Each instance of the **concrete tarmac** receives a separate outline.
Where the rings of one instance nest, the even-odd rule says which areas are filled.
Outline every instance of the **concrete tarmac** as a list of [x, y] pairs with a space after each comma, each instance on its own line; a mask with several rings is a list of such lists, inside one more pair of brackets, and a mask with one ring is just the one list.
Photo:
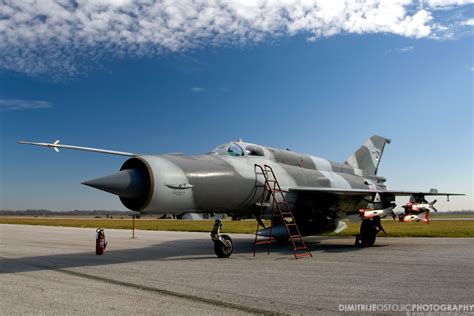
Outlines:
[[208, 233], [136, 231], [137, 238], [132, 239], [129, 230], [106, 230], [108, 246], [104, 255], [95, 256], [95, 229], [12, 225], [0, 225], [0, 308], [1, 314], [175, 314], [179, 315], [266, 314], [339, 314], [341, 304], [393, 304], [400, 306], [407, 304], [474, 304], [474, 238], [377, 238], [376, 247], [364, 248], [353, 247], [353, 238], [338, 238], [316, 237], [306, 239], [314, 257], [295, 261], [288, 246], [274, 246], [270, 255], [265, 252], [265, 246], [260, 246], [257, 256], [253, 257], [253, 235], [232, 234], [235, 250], [229, 259], [217, 259]]

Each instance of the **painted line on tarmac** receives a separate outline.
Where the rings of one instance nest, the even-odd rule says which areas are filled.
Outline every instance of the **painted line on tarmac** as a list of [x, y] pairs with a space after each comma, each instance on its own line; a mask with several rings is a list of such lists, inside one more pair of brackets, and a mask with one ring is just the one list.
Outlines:
[[59, 269], [57, 271], [74, 276], [76, 276], [104, 282], [112, 284], [126, 287], [133, 288], [145, 291], [157, 293], [164, 295], [176, 297], [189, 300], [196, 302], [206, 303], [207, 304], [246, 312], [254, 314], [265, 315], [287, 315], [289, 314], [280, 313], [273, 311], [241, 305], [233, 303], [221, 301], [209, 298], [186, 294], [168, 290], [126, 282], [88, 274], [69, 270]]
[[290, 315], [288, 314], [269, 310], [227, 302], [217, 300], [188, 294], [181, 293], [164, 289], [158, 288], [121, 281], [99, 276], [92, 275], [60, 268], [56, 268], [44, 265], [26, 263], [21, 260], [0, 256], [3, 260], [19, 262], [21, 264], [43, 269], [53, 271], [55, 271], [69, 275], [103, 282], [107, 283], [145, 291], [175, 297], [192, 301], [229, 309], [237, 310], [253, 314], [264, 315]]

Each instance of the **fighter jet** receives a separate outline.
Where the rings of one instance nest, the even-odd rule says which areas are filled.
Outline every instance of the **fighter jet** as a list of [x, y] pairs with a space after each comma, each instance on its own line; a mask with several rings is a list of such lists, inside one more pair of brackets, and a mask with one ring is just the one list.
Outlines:
[[[292, 237], [288, 225], [297, 226], [299, 235], [306, 236], [333, 231], [340, 232], [346, 227], [344, 220], [355, 215], [361, 222], [360, 234], [355, 243], [365, 246], [373, 246], [378, 232], [383, 230], [380, 218], [393, 213], [395, 196], [409, 196], [413, 199], [424, 201], [424, 196], [446, 196], [463, 194], [440, 193], [435, 190], [420, 192], [390, 190], [385, 186], [386, 179], [377, 174], [385, 145], [390, 143], [389, 139], [374, 135], [344, 162], [339, 163], [315, 156], [245, 142], [241, 139], [220, 145], [207, 154], [191, 156], [180, 154], [147, 155], [86, 147], [63, 145], [58, 141], [51, 143], [41, 143], [20, 141], [19, 143], [49, 147], [57, 151], [61, 149], [74, 149], [129, 157], [117, 173], [84, 182], [82, 184], [117, 195], [124, 206], [131, 210], [143, 213], [169, 213], [196, 212], [233, 213], [253, 215], [262, 224], [261, 219], [267, 217], [276, 204], [286, 203], [288, 210], [279, 220], [272, 220], [273, 225], [260, 230], [259, 235], [285, 240]], [[227, 257], [231, 255], [233, 246], [230, 236], [220, 234], [221, 223], [217, 222], [211, 234], [217, 257]], [[274, 180], [268, 177], [268, 169], [272, 172]], [[270, 182], [279, 183], [271, 189]]]

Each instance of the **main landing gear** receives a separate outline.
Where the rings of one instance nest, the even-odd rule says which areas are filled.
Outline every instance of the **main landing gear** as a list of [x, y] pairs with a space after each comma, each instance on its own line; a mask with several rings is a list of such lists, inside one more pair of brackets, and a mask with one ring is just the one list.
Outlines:
[[231, 237], [227, 235], [221, 235], [220, 230], [223, 224], [221, 219], [216, 219], [214, 226], [211, 232], [211, 238], [214, 243], [214, 250], [217, 257], [221, 258], [225, 258], [230, 257], [233, 251], [233, 243]]
[[356, 236], [355, 245], [357, 246], [361, 246], [365, 247], [372, 246], [375, 244], [376, 237], [379, 232], [382, 231], [386, 233], [382, 227], [380, 217], [376, 216], [371, 219], [364, 219], [361, 224], [360, 229], [360, 234]]

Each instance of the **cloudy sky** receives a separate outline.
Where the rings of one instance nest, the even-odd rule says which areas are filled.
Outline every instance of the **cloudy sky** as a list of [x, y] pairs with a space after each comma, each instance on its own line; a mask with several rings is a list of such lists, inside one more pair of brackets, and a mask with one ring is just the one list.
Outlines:
[[190, 154], [203, 153], [218, 144], [241, 137], [248, 141], [301, 151], [342, 162], [373, 133], [394, 139], [385, 154], [380, 171], [393, 189], [428, 189], [432, 186], [444, 191], [460, 191], [470, 196], [441, 204], [443, 209], [473, 208], [473, 98], [473, 45], [474, 1], [453, 0], [329, 1], [189, 1], [119, 0], [71, 1], [67, 0], [11, 1], [0, 2], [0, 57], [1, 209], [45, 208], [56, 209], [124, 209], [115, 197], [79, 185], [80, 181], [110, 173], [120, 168], [123, 158], [75, 152], [54, 152], [14, 144], [19, 139], [46, 141], [61, 140], [66, 143], [145, 153], [184, 152]]

